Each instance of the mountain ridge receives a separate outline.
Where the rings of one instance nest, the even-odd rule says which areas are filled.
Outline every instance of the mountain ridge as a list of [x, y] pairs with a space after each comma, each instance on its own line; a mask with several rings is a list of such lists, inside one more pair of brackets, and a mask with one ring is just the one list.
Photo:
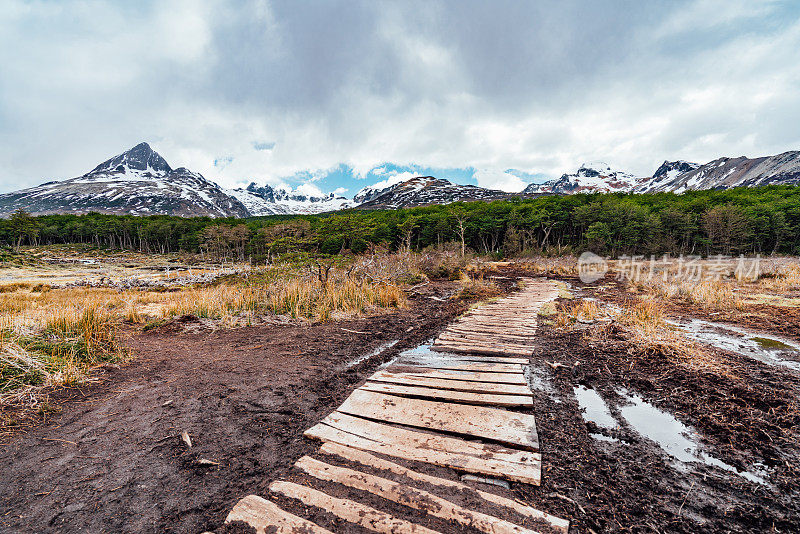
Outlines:
[[585, 162], [576, 171], [539, 184], [530, 184], [517, 194], [470, 185], [462, 185], [431, 176], [418, 176], [386, 186], [376, 184], [362, 188], [352, 199], [330, 193], [318, 195], [251, 182], [244, 188], [227, 189], [184, 167], [173, 169], [166, 160], [143, 141], [128, 150], [101, 163], [83, 175], [65, 180], [45, 182], [41, 185], [0, 195], [0, 216], [6, 216], [20, 208], [35, 214], [98, 212], [102, 213], [144, 215], [161, 214], [185, 216], [236, 217], [284, 214], [312, 214], [352, 208], [363, 209], [393, 209], [465, 201], [506, 199], [517, 196], [529, 197], [550, 194], [600, 193], [617, 192], [632, 193], [681, 192], [697, 189], [723, 189], [731, 187], [777, 184], [800, 185], [800, 151], [790, 151], [775, 155], [755, 158], [740, 157], [734, 158], [724, 157], [702, 164], [679, 160], [663, 162], [650, 177], [638, 177], [601, 162]]

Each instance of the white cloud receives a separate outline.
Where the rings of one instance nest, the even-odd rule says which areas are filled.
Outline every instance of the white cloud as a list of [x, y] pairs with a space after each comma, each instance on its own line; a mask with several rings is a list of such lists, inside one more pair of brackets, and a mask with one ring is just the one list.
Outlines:
[[510, 173], [491, 169], [476, 169], [474, 176], [477, 180], [479, 186], [491, 189], [497, 189], [508, 192], [519, 192], [526, 187], [527, 183], [518, 177]]
[[[141, 141], [148, 141], [174, 166], [185, 166], [229, 187], [254, 182], [278, 185], [305, 171], [317, 185], [326, 171], [346, 163], [359, 176], [381, 173], [383, 187], [414, 176], [412, 172], [390, 175], [384, 163], [440, 168], [475, 168], [479, 185], [512, 191], [522, 189], [524, 181], [504, 169], [555, 176], [574, 171], [583, 160], [607, 160], [637, 175], [650, 174], [663, 159], [710, 160], [723, 155], [765, 155], [800, 148], [800, 60], [800, 25], [797, 11], [779, 2], [711, 1], [626, 4], [622, 7], [566, 1], [558, 4], [512, 3], [501, 6], [477, 3], [465, 10], [460, 2], [409, 4], [194, 3], [9, 2], [0, 11], [0, 192], [84, 173], [103, 160]], [[225, 156], [233, 159], [222, 168], [213, 162]]]
[[325, 194], [317, 186], [311, 183], [306, 183], [298, 186], [295, 190], [297, 193], [309, 196], [322, 196]]
[[392, 171], [387, 178], [369, 185], [368, 187], [378, 190], [386, 188], [398, 183], [406, 181], [419, 175], [418, 174], [406, 171], [402, 172], [398, 172]]

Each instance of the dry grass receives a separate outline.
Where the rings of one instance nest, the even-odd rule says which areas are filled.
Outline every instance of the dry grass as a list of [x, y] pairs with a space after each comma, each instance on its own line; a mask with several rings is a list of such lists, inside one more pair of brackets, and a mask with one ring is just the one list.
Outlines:
[[384, 283], [359, 283], [340, 275], [332, 277], [324, 284], [314, 278], [293, 277], [262, 284], [245, 285], [228, 283], [184, 290], [170, 295], [168, 303], [161, 314], [166, 317], [189, 314], [204, 318], [223, 319], [242, 314], [247, 315], [270, 313], [305, 319], [328, 320], [339, 314], [360, 314], [381, 308], [404, 307], [407, 302], [404, 292], [396, 286]]
[[475, 298], [484, 299], [498, 296], [501, 292], [497, 285], [492, 281], [484, 280], [483, 271], [479, 271], [475, 274], [471, 274], [465, 271], [462, 271], [458, 280], [461, 287], [457, 295], [458, 298], [465, 299], [470, 299]]
[[712, 372], [731, 377], [735, 376], [730, 366], [718, 359], [711, 351], [687, 338], [675, 327], [666, 322], [662, 309], [658, 304], [651, 301], [638, 303], [634, 305], [621, 308], [615, 318], [617, 324], [622, 326], [622, 330], [625, 335], [638, 351], [648, 354], [664, 355], [672, 359], [676, 363], [697, 370]]
[[579, 323], [592, 323], [605, 318], [609, 318], [609, 312], [600, 308], [595, 301], [587, 300], [580, 300], [573, 304], [563, 307], [559, 313], [555, 316], [555, 325], [559, 328], [571, 328]]
[[761, 275], [756, 283], [751, 285], [761, 291], [766, 291], [776, 293], [785, 293], [793, 291], [800, 291], [800, 260], [785, 258], [764, 262], [763, 269]]
[[[89, 287], [58, 289], [28, 284], [6, 284], [0, 294], [0, 409], [11, 406], [35, 407], [40, 401], [39, 391], [46, 386], [74, 384], [86, 379], [93, 367], [123, 355], [118, 343], [117, 330], [122, 322], [143, 323], [149, 320], [191, 314], [200, 317], [222, 320], [222, 324], [241, 324], [238, 318], [262, 314], [280, 314], [302, 319], [326, 321], [347, 316], [375, 313], [382, 309], [404, 307], [408, 303], [402, 288], [388, 280], [378, 280], [378, 275], [355, 277], [352, 270], [333, 269], [324, 284], [305, 270], [285, 267], [266, 269], [221, 283], [180, 289], [176, 291], [142, 290], [124, 290]], [[398, 268], [382, 260], [382, 275], [396, 282]]]
[[595, 302], [582, 300], [574, 304], [563, 307], [555, 318], [555, 327], [573, 331], [580, 326], [585, 336], [591, 339], [607, 339], [613, 331], [618, 338], [620, 333], [637, 353], [668, 357], [677, 364], [696, 370], [708, 371], [729, 376], [734, 376], [730, 367], [714, 356], [713, 352], [687, 338], [676, 328], [667, 322], [661, 306], [652, 300], [618, 308], [605, 308], [598, 306]]
[[627, 289], [633, 293], [643, 293], [647, 299], [681, 300], [712, 310], [727, 310], [740, 309], [745, 305], [735, 289], [734, 283], [728, 280], [714, 280], [686, 281], [658, 278], [642, 282], [630, 282]]
[[534, 276], [578, 276], [578, 258], [570, 255], [565, 256], [551, 257], [537, 257], [526, 259], [515, 260], [510, 266], [526, 272], [526, 274]]

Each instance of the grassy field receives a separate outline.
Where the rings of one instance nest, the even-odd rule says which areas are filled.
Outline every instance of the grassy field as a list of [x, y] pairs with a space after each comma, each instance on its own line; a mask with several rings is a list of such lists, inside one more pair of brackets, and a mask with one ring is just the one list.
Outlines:
[[27, 404], [37, 408], [36, 392], [47, 386], [68, 385], [85, 380], [94, 366], [123, 359], [126, 355], [119, 342], [120, 330], [126, 328], [148, 329], [162, 324], [175, 317], [189, 315], [203, 319], [217, 327], [228, 327], [251, 324], [266, 316], [283, 316], [289, 320], [313, 322], [368, 315], [406, 306], [406, 287], [425, 278], [421, 271], [431, 259], [415, 255], [382, 254], [355, 258], [346, 263], [326, 269], [323, 276], [317, 266], [292, 264], [255, 268], [245, 264], [220, 266], [205, 264], [194, 258], [73, 250], [68, 248], [32, 249], [0, 272], [0, 406]]

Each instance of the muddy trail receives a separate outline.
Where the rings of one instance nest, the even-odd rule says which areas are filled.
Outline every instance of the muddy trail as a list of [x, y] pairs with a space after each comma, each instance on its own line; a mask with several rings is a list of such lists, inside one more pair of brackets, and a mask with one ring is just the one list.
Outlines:
[[[374, 318], [304, 327], [259, 326], [223, 331], [186, 333], [197, 326], [175, 323], [129, 339], [137, 359], [119, 369], [107, 371], [102, 384], [69, 393], [58, 416], [11, 440], [0, 453], [0, 532], [123, 532], [253, 532], [238, 525], [221, 526], [235, 501], [248, 494], [268, 495], [271, 481], [306, 481], [292, 465], [304, 454], [332, 463], [303, 432], [329, 414], [382, 363], [427, 342], [468, 307], [469, 302], [432, 300], [452, 295], [457, 285], [440, 281], [424, 288], [408, 310]], [[636, 349], [614, 325], [591, 325], [576, 331], [560, 330], [542, 320], [528, 371], [542, 455], [542, 486], [511, 483], [510, 497], [570, 521], [570, 532], [800, 532], [800, 373], [719, 348], [714, 354], [727, 373], [695, 369], [668, 356]], [[368, 532], [312, 508], [302, 514], [334, 532]], [[419, 523], [439, 532], [473, 531], [420, 513]], [[460, 480], [454, 470], [432, 466], [425, 473], [454, 481]], [[792, 327], [791, 318], [776, 319], [772, 333], [783, 334]], [[373, 497], [375, 507], [393, 513], [398, 505]], [[185, 429], [194, 443], [190, 450], [179, 437]], [[510, 291], [517, 273], [499, 281]], [[478, 485], [483, 491], [498, 492], [496, 486]], [[588, 288], [579, 288], [578, 295], [592, 295]], [[278, 499], [288, 510], [295, 505]]]
[[[450, 282], [435, 282], [414, 293], [408, 309], [376, 317], [307, 326], [259, 326], [206, 332], [196, 321], [177, 321], [146, 333], [131, 333], [126, 342], [135, 358], [118, 369], [105, 369], [100, 384], [51, 394], [51, 403], [59, 404], [62, 412], [21, 435], [6, 440], [0, 452], [0, 532], [200, 532], [218, 527], [233, 504], [244, 494], [264, 490], [270, 481], [288, 469], [296, 459], [315, 448], [301, 433], [331, 412], [369, 374], [400, 351], [425, 342], [470, 305], [467, 301], [448, 299], [460, 286]], [[189, 450], [179, 436], [186, 430], [193, 445]], [[510, 289], [512, 280], [501, 280]]]

